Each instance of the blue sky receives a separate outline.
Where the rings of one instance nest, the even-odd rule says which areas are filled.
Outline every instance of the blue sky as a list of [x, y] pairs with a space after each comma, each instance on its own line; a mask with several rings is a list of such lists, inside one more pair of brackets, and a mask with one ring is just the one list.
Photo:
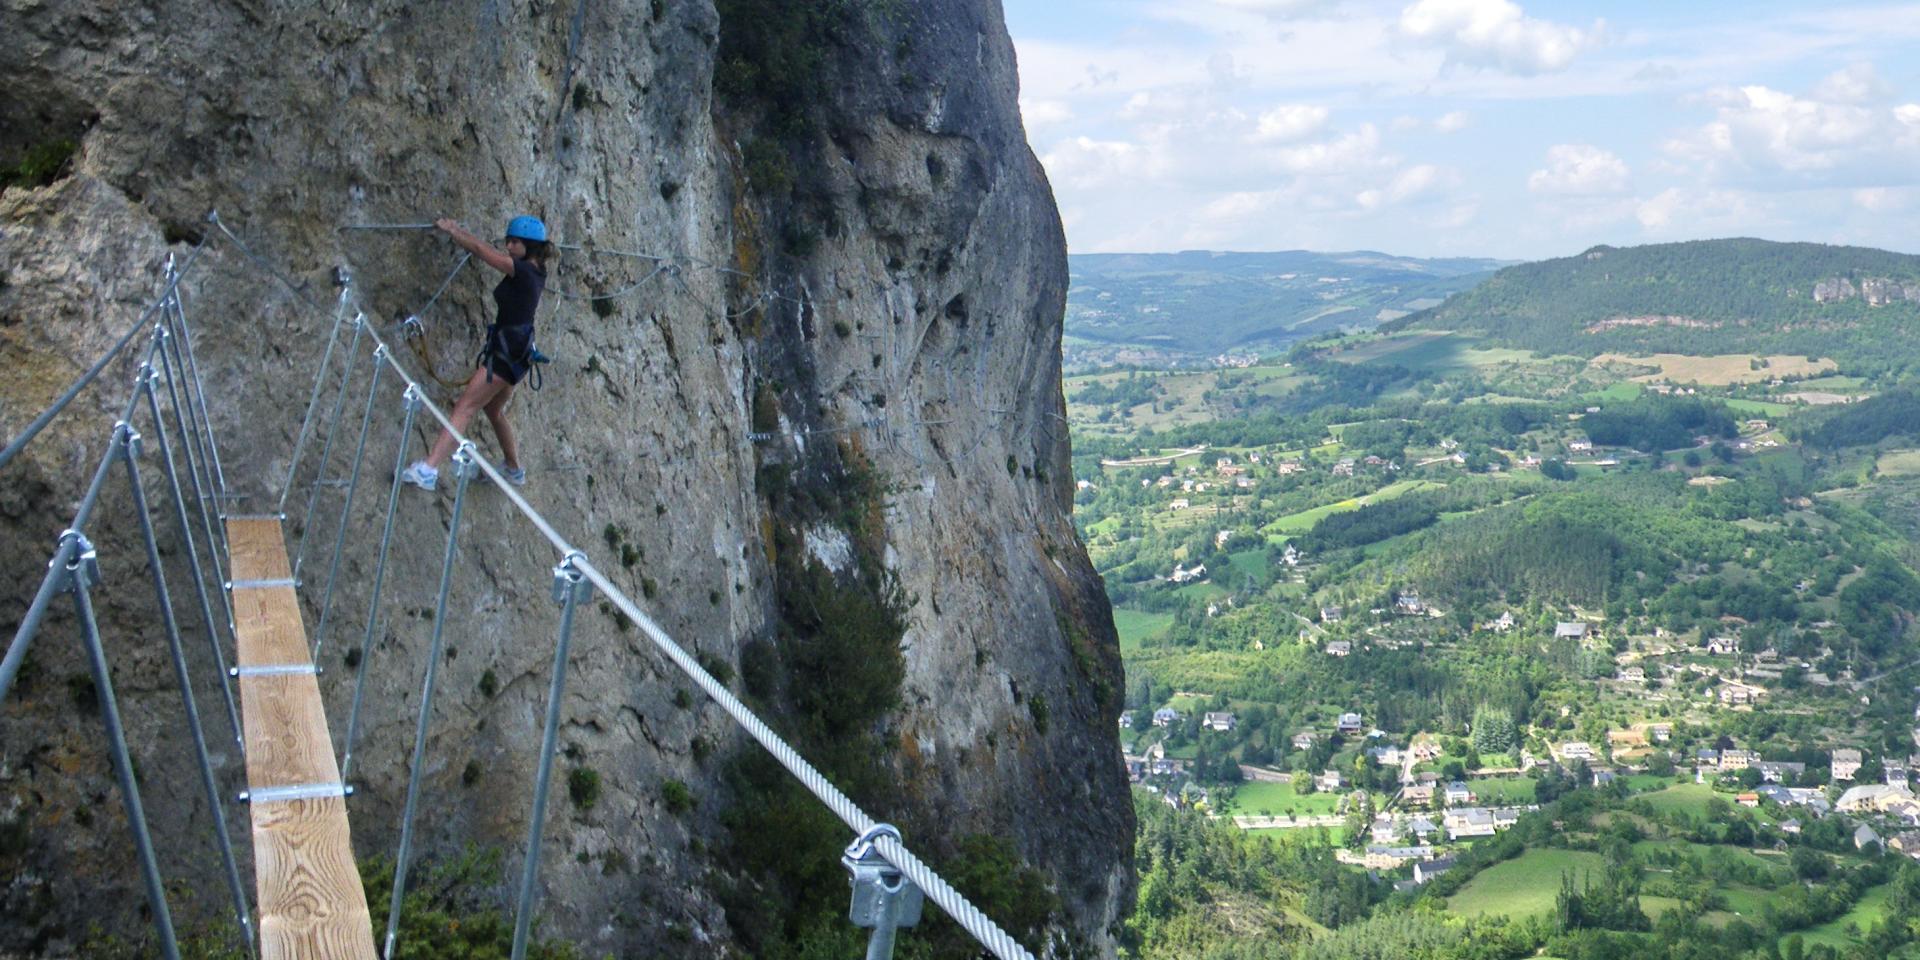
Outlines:
[[1620, 2], [1601, 4], [1511, 0], [1003, 0], [1020, 61], [1022, 109], [1030, 142], [1050, 174], [1073, 252], [1366, 248], [1407, 255], [1531, 259], [1572, 254], [1598, 243], [1623, 245], [1730, 235], [1856, 244], [1920, 253], [1920, 3]]

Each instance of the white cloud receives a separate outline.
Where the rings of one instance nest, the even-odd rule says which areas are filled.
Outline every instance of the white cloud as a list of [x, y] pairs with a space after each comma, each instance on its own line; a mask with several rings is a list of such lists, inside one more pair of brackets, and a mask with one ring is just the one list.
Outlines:
[[1332, 140], [1275, 151], [1271, 158], [1275, 169], [1292, 174], [1323, 175], [1347, 173], [1389, 162], [1379, 155], [1380, 137], [1376, 127], [1369, 122], [1354, 131]]
[[1528, 180], [1528, 190], [1538, 194], [1585, 196], [1621, 193], [1628, 189], [1629, 170], [1627, 164], [1617, 155], [1596, 146], [1581, 144], [1558, 144], [1547, 150], [1547, 167], [1533, 172]]
[[1408, 168], [1397, 173], [1385, 187], [1365, 190], [1356, 195], [1355, 201], [1362, 209], [1371, 210], [1408, 201], [1430, 193], [1454, 178], [1448, 173], [1435, 166], [1423, 164]]
[[1757, 233], [1772, 223], [1771, 204], [1763, 199], [1742, 191], [1720, 190], [1697, 191], [1673, 187], [1641, 202], [1635, 210], [1635, 216], [1648, 233], [1673, 236], [1697, 236], [1733, 233]]
[[[1794, 95], [1758, 85], [1713, 90], [1702, 99], [1715, 108], [1715, 119], [1665, 144], [1666, 153], [1710, 175], [1783, 175], [1795, 179], [1831, 180], [1910, 181], [1920, 163], [1920, 105], [1905, 105], [1892, 109]], [[1823, 83], [1825, 95], [1849, 95], [1861, 89]]]
[[1257, 13], [1275, 19], [1286, 19], [1304, 15], [1337, 5], [1338, 0], [1211, 0], [1212, 5], [1227, 9]]
[[1024, 123], [1029, 132], [1066, 123], [1074, 118], [1073, 110], [1067, 103], [1057, 100], [1035, 99], [1021, 99], [1019, 104]]
[[1855, 206], [1872, 213], [1891, 213], [1905, 211], [1913, 200], [1913, 191], [1904, 189], [1876, 187], [1856, 189], [1852, 194], [1852, 199]]
[[1137, 144], [1125, 141], [1096, 140], [1089, 137], [1081, 136], [1062, 141], [1040, 158], [1052, 180], [1074, 187], [1085, 188], [1128, 183], [1150, 173], [1154, 167], [1154, 160], [1147, 150]]
[[1528, 75], [1565, 69], [1581, 51], [1593, 44], [1603, 24], [1585, 30], [1526, 16], [1522, 8], [1508, 0], [1420, 0], [1403, 10], [1398, 23], [1399, 34], [1416, 41], [1438, 45], [1446, 51], [1449, 62], [1491, 68]]
[[1282, 105], [1262, 113], [1252, 139], [1259, 142], [1291, 142], [1314, 134], [1324, 127], [1329, 117], [1329, 111], [1325, 107], [1309, 105]]
[[1865, 104], [1881, 102], [1891, 99], [1895, 91], [1890, 84], [1881, 77], [1871, 63], [1859, 63], [1836, 72], [1823, 79], [1814, 89], [1811, 94], [1812, 99], [1835, 104]]
[[1460, 111], [1454, 111], [1442, 115], [1434, 121], [1434, 129], [1441, 133], [1453, 133], [1464, 129], [1469, 123], [1470, 119], [1467, 113]]

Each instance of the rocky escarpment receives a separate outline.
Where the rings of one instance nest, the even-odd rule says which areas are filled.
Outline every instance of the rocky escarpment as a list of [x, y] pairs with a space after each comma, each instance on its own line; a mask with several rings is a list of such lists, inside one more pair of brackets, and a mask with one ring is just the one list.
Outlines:
[[[39, 157], [35, 176], [0, 195], [0, 436], [11, 436], [153, 296], [164, 257], [208, 244], [185, 288], [229, 479], [254, 510], [277, 500], [328, 323], [331, 269], [350, 266], [359, 303], [381, 329], [425, 304], [455, 258], [426, 233], [339, 233], [338, 224], [458, 215], [489, 231], [513, 212], [544, 215], [561, 240], [674, 257], [678, 266], [638, 286], [652, 262], [569, 249], [553, 274], [540, 345], [556, 359], [543, 390], [514, 400], [534, 503], [673, 633], [929, 859], [952, 870], [1032, 945], [1104, 954], [1128, 890], [1132, 819], [1114, 739], [1119, 666], [1105, 597], [1073, 532], [1057, 357], [1067, 269], [1057, 213], [1018, 124], [1012, 49], [992, 0], [886, 5], [651, 2], [307, 5], [154, 2], [146, 5], [8, 2], [0, 43], [15, 80], [0, 97], [0, 166]], [[581, 619], [564, 713], [562, 774], [599, 787], [559, 798], [546, 827], [542, 930], [600, 951], [780, 956], [794, 942], [844, 936], [839, 829], [761, 764], [731, 724], [616, 614], [599, 606]], [[523, 838], [556, 612], [546, 598], [554, 553], [495, 492], [477, 490], [467, 502], [417, 840], [430, 860], [474, 844], [515, 853]], [[71, 951], [90, 926], [140, 933], [140, 896], [69, 622], [54, 617], [0, 720], [0, 950]], [[356, 670], [367, 672], [369, 705], [353, 778], [355, 845], [363, 858], [392, 850], [451, 498], [407, 491], [381, 628], [363, 660], [353, 650], [368, 606], [375, 541], [349, 536], [321, 683], [338, 736]], [[218, 920], [218, 877], [121, 490], [110, 488], [98, 527], [108, 648], [177, 911], [188, 925]], [[120, 403], [131, 371], [117, 367], [7, 472], [0, 496], [0, 633], [10, 635]], [[447, 401], [489, 317], [488, 281], [465, 273], [434, 307], [411, 367]], [[204, 222], [213, 208], [301, 291], [280, 288]], [[391, 462], [400, 413], [388, 403], [374, 413], [368, 469]], [[372, 479], [347, 520], [351, 532], [377, 528], [385, 477]], [[198, 693], [215, 731], [221, 723], [210, 679]], [[239, 787], [239, 758], [222, 754], [222, 782]], [[370, 364], [362, 350], [350, 392], [362, 397]], [[326, 487], [320, 515], [339, 510], [339, 488]]]

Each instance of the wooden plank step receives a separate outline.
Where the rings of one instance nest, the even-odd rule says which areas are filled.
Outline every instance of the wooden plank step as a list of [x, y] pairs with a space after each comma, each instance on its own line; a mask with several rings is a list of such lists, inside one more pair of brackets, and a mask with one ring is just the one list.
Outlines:
[[[238, 642], [239, 683], [250, 792], [257, 798], [251, 803], [261, 960], [373, 960], [376, 956], [368, 907], [355, 863], [344, 797], [333, 796], [268, 801], [274, 788], [338, 784], [340, 779], [316, 677], [313, 673], [246, 674], [245, 668], [311, 665], [296, 590], [278, 586], [231, 591]], [[286, 579], [291, 575], [280, 525], [276, 520], [226, 520], [230, 551], [230, 577], [235, 581]]]

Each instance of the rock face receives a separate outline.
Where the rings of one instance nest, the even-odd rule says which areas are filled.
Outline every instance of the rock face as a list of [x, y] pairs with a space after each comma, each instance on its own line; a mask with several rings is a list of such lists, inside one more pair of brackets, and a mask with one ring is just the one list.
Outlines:
[[[1028, 946], [1103, 956], [1130, 891], [1132, 816], [1115, 738], [1120, 669], [1107, 601], [1074, 531], [1058, 359], [1067, 265], [1057, 212], [1018, 122], [1013, 51], [994, 0], [949, 0], [848, 11], [830, 3], [485, 1], [476, 5], [8, 2], [0, 42], [14, 81], [0, 99], [0, 164], [65, 137], [78, 145], [60, 179], [0, 195], [0, 438], [11, 438], [154, 297], [164, 257], [207, 245], [184, 287], [225, 468], [243, 513], [274, 508], [329, 327], [333, 267], [352, 268], [355, 304], [397, 345], [395, 318], [420, 311], [456, 260], [449, 245], [428, 232], [338, 232], [338, 224], [462, 217], [484, 234], [520, 211], [544, 215], [561, 241], [672, 258], [664, 273], [648, 260], [571, 248], [555, 267], [541, 316], [546, 385], [513, 401], [532, 502], [662, 624], [934, 864], [1029, 876], [1050, 895], [1025, 897]], [[573, 647], [559, 774], [596, 773], [598, 799], [558, 789], [545, 830], [542, 929], [598, 952], [770, 953], [799, 919], [755, 916], [755, 901], [792, 912], [843, 899], [838, 862], [817, 862], [850, 834], [773, 833], [745, 736], [610, 606], [583, 610]], [[557, 616], [547, 594], [556, 553], [496, 491], [476, 488], [466, 502], [415, 849], [442, 859], [471, 844], [499, 849], [517, 877]], [[0, 719], [0, 951], [71, 951], [89, 924], [140, 934], [140, 890], [70, 622], [55, 611]], [[369, 677], [351, 812], [360, 857], [393, 851], [451, 496], [404, 490], [379, 631], [357, 657], [400, 416], [392, 377], [380, 385], [320, 665], [337, 742], [357, 669]], [[98, 601], [149, 813], [183, 927], [218, 921], [224, 899], [125, 493], [111, 484], [92, 530], [106, 578]], [[10, 637], [125, 397], [132, 369], [118, 364], [6, 472], [0, 496], [0, 635]], [[491, 315], [490, 278], [457, 274], [404, 361], [447, 407]], [[322, 486], [307, 548], [303, 597], [316, 609], [343, 491]], [[360, 347], [329, 477], [344, 478], [373, 364]], [[212, 209], [300, 291], [288, 292], [205, 222]], [[216, 745], [229, 735], [207, 663], [198, 699]], [[296, 545], [315, 458], [311, 449], [288, 520]], [[177, 597], [186, 596], [183, 550], [162, 524]], [[241, 788], [240, 758], [217, 746], [223, 789]], [[800, 57], [797, 70], [754, 59], [770, 50]], [[244, 811], [225, 811], [245, 859]], [[809, 850], [798, 868], [769, 852]], [[182, 603], [190, 648], [205, 647]]]

